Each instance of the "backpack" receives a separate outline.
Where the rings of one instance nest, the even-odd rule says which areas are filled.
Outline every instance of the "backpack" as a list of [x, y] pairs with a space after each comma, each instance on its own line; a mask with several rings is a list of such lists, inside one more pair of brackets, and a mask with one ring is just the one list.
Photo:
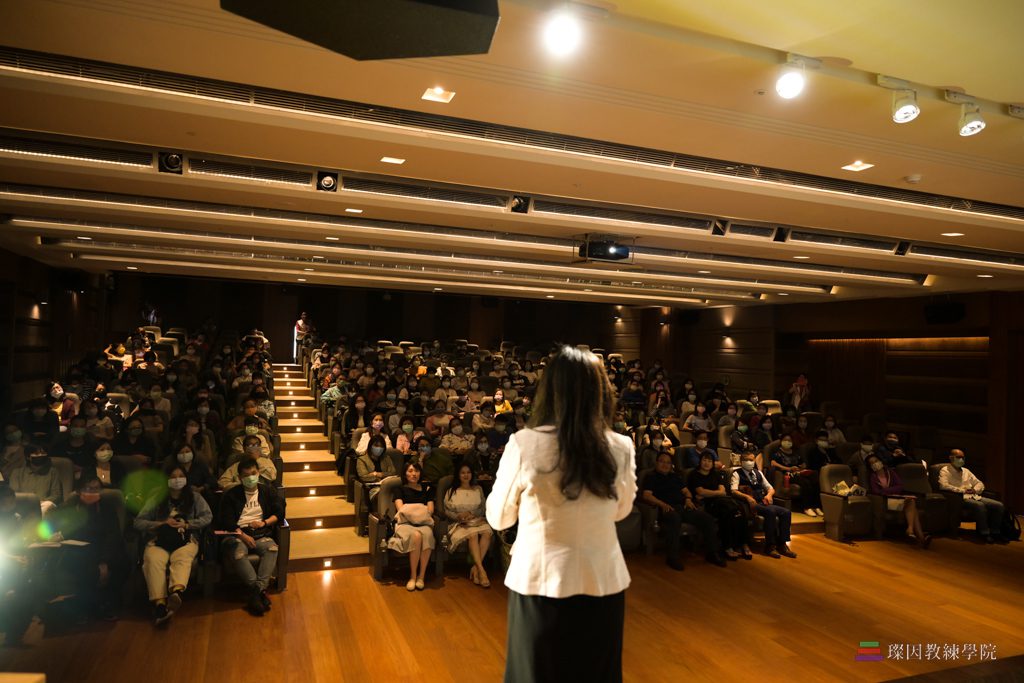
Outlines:
[[1020, 522], [1017, 516], [1008, 509], [1005, 509], [1001, 525], [1000, 534], [1006, 539], [1010, 541], [1017, 541], [1021, 539], [1022, 531]]

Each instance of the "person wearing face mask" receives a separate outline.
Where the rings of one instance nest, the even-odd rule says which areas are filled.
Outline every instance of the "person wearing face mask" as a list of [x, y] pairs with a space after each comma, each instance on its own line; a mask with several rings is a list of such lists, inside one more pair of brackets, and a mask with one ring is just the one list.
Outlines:
[[188, 484], [187, 473], [180, 465], [172, 464], [166, 469], [167, 489], [152, 496], [142, 508], [133, 523], [134, 528], [148, 538], [143, 555], [143, 573], [147, 587], [149, 600], [153, 603], [154, 624], [158, 626], [168, 621], [181, 606], [183, 593], [187, 587], [193, 563], [199, 548], [199, 533], [212, 522], [212, 513], [206, 501]]
[[357, 394], [350, 399], [349, 408], [346, 410], [342, 419], [342, 432], [346, 440], [350, 440], [353, 430], [368, 428], [371, 420], [366, 399], [362, 394]]
[[[233, 563], [236, 572], [250, 590], [246, 608], [255, 616], [261, 616], [272, 607], [267, 590], [277, 567], [278, 546], [273, 536], [273, 530], [283, 517], [284, 511], [280, 500], [273, 486], [260, 481], [262, 468], [254, 459], [246, 457], [237, 465], [242, 484], [225, 491], [218, 512], [216, 529], [229, 533], [221, 540], [221, 551], [226, 560]], [[248, 558], [250, 552], [254, 552], [260, 557], [258, 567], [254, 569]]]
[[393, 432], [392, 437], [392, 442], [396, 450], [407, 456], [412, 454], [414, 450], [415, 439], [418, 436], [413, 417], [406, 414], [400, 419], [398, 429]]
[[510, 430], [515, 431], [525, 429], [530, 416], [530, 401], [529, 397], [518, 398], [511, 402], [513, 410], [513, 420], [510, 424]]
[[195, 416], [198, 421], [202, 429], [212, 433], [215, 442], [219, 443], [223, 438], [225, 429], [223, 421], [219, 413], [213, 409], [208, 394], [201, 394], [196, 398], [195, 411]]
[[272, 451], [271, 446], [259, 418], [251, 415], [245, 417], [244, 428], [244, 432], [233, 439], [229, 460], [237, 460], [242, 456], [244, 449], [244, 441], [252, 437], [258, 438], [260, 454], [264, 457], [269, 458]]
[[428, 436], [435, 440], [439, 440], [446, 431], [454, 414], [447, 411], [447, 402], [444, 400], [438, 400], [433, 404], [433, 409], [426, 418], [424, 425], [424, 429]]
[[95, 439], [89, 434], [86, 425], [86, 419], [84, 415], [77, 415], [71, 420], [68, 430], [58, 436], [48, 450], [51, 457], [65, 458], [71, 460], [77, 472], [92, 463], [96, 445]]
[[64, 501], [66, 493], [57, 469], [51, 465], [50, 458], [47, 452], [40, 447], [33, 445], [27, 445], [24, 449], [26, 466], [12, 470], [10, 481], [10, 487], [19, 493], [31, 493], [37, 496], [40, 502], [41, 512], [44, 516], [51, 512]]
[[239, 393], [248, 393], [251, 389], [253, 374], [251, 366], [247, 363], [243, 362], [240, 367], [237, 375], [231, 383], [231, 388]]
[[4, 438], [3, 449], [0, 453], [0, 475], [4, 480], [9, 480], [12, 470], [24, 466], [25, 458], [23, 432], [15, 422], [11, 421], [4, 425]]
[[818, 472], [827, 464], [843, 464], [836, 450], [830, 443], [828, 439], [828, 432], [825, 430], [819, 430], [816, 435], [814, 442], [806, 445], [803, 450], [803, 457], [810, 468]]
[[368, 450], [357, 459], [356, 468], [358, 478], [367, 489], [368, 498], [371, 502], [378, 493], [380, 483], [384, 478], [398, 475], [392, 458], [386, 456], [387, 444], [383, 436], [377, 435], [370, 439]]
[[862, 439], [860, 449], [852, 454], [847, 463], [854, 475], [854, 482], [858, 483], [862, 482], [867, 483], [867, 478], [869, 473], [867, 469], [867, 460], [874, 453], [875, 449], [874, 440], [869, 436], [865, 435]]
[[680, 405], [679, 413], [683, 416], [688, 416], [696, 411], [696, 407], [698, 402], [698, 397], [695, 389], [690, 389], [684, 396], [684, 398]]
[[911, 462], [913, 461], [905, 452], [901, 446], [898, 435], [894, 432], [887, 432], [879, 448], [876, 450], [875, 454], [882, 462], [886, 467], [893, 468], [900, 464]]
[[[386, 378], [382, 376], [375, 376], [372, 382], [366, 390], [366, 395], [368, 402], [381, 412], [386, 412], [394, 407], [395, 403], [393, 401], [390, 406], [386, 404], [387, 389], [388, 383]], [[397, 400], [397, 392], [394, 392]]]
[[277, 480], [277, 470], [272, 460], [262, 454], [260, 442], [256, 435], [246, 435], [243, 439], [243, 447], [241, 459], [228, 466], [217, 480], [218, 486], [225, 491], [237, 486], [242, 482], [239, 473], [239, 462], [246, 460], [254, 460], [258, 466], [258, 473], [266, 483], [271, 484]]
[[54, 534], [51, 540], [82, 541], [84, 545], [62, 547], [56, 569], [57, 576], [75, 586], [75, 602], [84, 617], [95, 615], [106, 620], [116, 620], [120, 608], [122, 589], [131, 569], [119, 519], [115, 508], [101, 499], [102, 486], [96, 478], [82, 477], [78, 483], [78, 495], [72, 497], [56, 510], [47, 521]]
[[[761, 516], [764, 520], [763, 529], [765, 537], [764, 554], [776, 559], [782, 556], [793, 558], [798, 557], [789, 546], [791, 535], [791, 510], [773, 503], [774, 488], [757, 467], [754, 453], [748, 451], [741, 456], [740, 467], [733, 471], [731, 478], [731, 490], [734, 497], [747, 503], [752, 514]], [[744, 545], [742, 554], [744, 559], [753, 559], [748, 545]]]
[[695, 435], [695, 444], [686, 448], [683, 455], [683, 464], [686, 469], [694, 469], [700, 467], [701, 458], [706, 457], [712, 458], [714, 469], [721, 469], [725, 466], [719, 459], [717, 453], [709, 444], [708, 432], [703, 431], [698, 431]]
[[31, 444], [44, 447], [49, 445], [55, 438], [60, 431], [60, 422], [56, 413], [50, 409], [45, 399], [41, 398], [32, 401], [26, 411], [22, 415], [19, 424], [24, 438]]
[[474, 449], [474, 439], [472, 435], [466, 433], [462, 420], [457, 417], [452, 417], [449, 423], [449, 431], [441, 439], [439, 447], [447, 451], [457, 458], [463, 458], [471, 454]]
[[375, 413], [372, 417], [369, 424], [369, 429], [363, 433], [355, 449], [357, 456], [360, 456], [366, 453], [372, 436], [381, 435], [388, 449], [394, 447], [390, 439], [385, 430], [385, 416], [379, 413]]
[[451, 455], [447, 450], [433, 447], [431, 440], [428, 436], [424, 435], [417, 438], [415, 442], [416, 454], [413, 459], [421, 464], [423, 469], [422, 476], [423, 481], [435, 485], [441, 478], [453, 474], [454, 466]]
[[268, 421], [273, 420], [276, 414], [276, 407], [274, 402], [271, 398], [268, 389], [262, 385], [254, 385], [249, 397], [249, 399], [255, 403], [257, 408], [257, 413], [263, 413]]
[[388, 412], [384, 410], [379, 411], [387, 414], [385, 428], [388, 433], [393, 433], [401, 428], [401, 422], [409, 413], [407, 401], [396, 401], [392, 412]]
[[915, 540], [921, 548], [927, 549], [931, 541], [931, 536], [925, 533], [921, 525], [916, 496], [905, 492], [901, 479], [894, 468], [886, 466], [876, 453], [868, 458], [867, 463], [870, 472], [869, 479], [869, 489], [872, 495], [880, 496], [884, 498], [887, 510], [902, 512], [907, 523], [906, 536], [911, 540]]
[[814, 438], [808, 431], [808, 418], [804, 416], [798, 416], [796, 419], [796, 427], [790, 430], [789, 434], [793, 441], [796, 448], [799, 449], [808, 444], [813, 442]]
[[472, 425], [473, 433], [485, 433], [492, 429], [495, 423], [495, 412], [493, 404], [489, 402], [482, 405], [479, 413], [473, 416]]
[[480, 387], [478, 378], [474, 377], [469, 380], [469, 389], [467, 392], [467, 398], [472, 401], [476, 405], [481, 405], [483, 402], [486, 395]]
[[185, 443], [172, 450], [166, 461], [166, 467], [178, 466], [184, 473], [190, 487], [198, 494], [202, 495], [215, 488], [216, 483], [210, 468], [204, 460], [196, 456], [197, 452], [193, 446]]
[[110, 441], [115, 435], [115, 428], [113, 422], [102, 408], [100, 402], [95, 400], [84, 402], [82, 408], [82, 413], [86, 420], [86, 428], [93, 439]]
[[492, 449], [485, 434], [477, 434], [474, 438], [474, 447], [472, 453], [464, 457], [464, 462], [468, 463], [477, 474], [477, 478], [484, 490], [485, 494], [489, 494], [500, 462], [500, 455]]
[[[698, 401], [694, 407], [694, 412], [685, 419], [682, 426], [683, 431], [698, 432], [705, 432], [708, 436], [714, 432], [714, 424], [707, 412], [706, 406], [702, 401]], [[710, 440], [713, 445], [717, 440], [717, 434]]]
[[185, 415], [170, 445], [168, 453], [176, 453], [187, 447], [193, 454], [196, 460], [203, 463], [210, 471], [216, 466], [216, 459], [210, 443], [204, 436], [199, 416], [193, 413]]
[[78, 396], [66, 393], [61, 384], [57, 382], [52, 382], [47, 389], [45, 396], [48, 408], [57, 415], [61, 431], [64, 431], [69, 426], [71, 418], [76, 415], [80, 401]]
[[440, 385], [434, 393], [433, 398], [434, 401], [444, 401], [446, 405], [449, 399], [457, 397], [457, 390], [453, 387], [452, 378], [448, 375], [442, 376]]
[[754, 431], [753, 440], [760, 450], [764, 450], [768, 444], [779, 439], [779, 433], [775, 426], [773, 417], [765, 415], [761, 420], [758, 426]]
[[494, 426], [485, 432], [492, 450], [499, 454], [503, 452], [511, 436], [514, 432], [510, 425], [515, 421], [513, 415], [507, 413], [496, 415], [494, 422]]
[[715, 428], [721, 429], [722, 427], [729, 426], [735, 428], [739, 421], [737, 414], [737, 405], [734, 403], [728, 403], [726, 406], [725, 413], [720, 415]]
[[166, 397], [163, 389], [158, 385], [154, 384], [149, 391], [149, 397], [153, 402], [153, 409], [166, 414], [170, 414], [173, 408], [170, 400]]
[[951, 449], [949, 456], [950, 462], [938, 472], [939, 490], [962, 495], [964, 509], [968, 511], [976, 523], [976, 533], [986, 543], [1005, 543], [1009, 541], [1001, 533], [1002, 520], [1007, 512], [1002, 502], [983, 495], [985, 488], [984, 483], [965, 466], [965, 453], [960, 449]]
[[494, 393], [492, 400], [492, 404], [497, 414], [508, 413], [512, 411], [511, 403], [506, 399], [504, 391], [501, 389], [497, 389]]
[[681, 471], [681, 463], [675, 463], [675, 457], [672, 452], [671, 448], [671, 444], [661, 431], [652, 431], [648, 430], [646, 442], [642, 448], [638, 460], [640, 469], [644, 470], [648, 470], [656, 467], [657, 460], [661, 453], [668, 453], [673, 460], [673, 464], [676, 469]]
[[839, 427], [834, 415], [827, 415], [824, 420], [824, 429], [828, 434], [828, 439], [831, 446], [835, 448], [841, 444], [846, 443], [846, 439], [844, 433]]
[[442, 545], [450, 552], [456, 551], [463, 543], [467, 543], [473, 565], [470, 571], [470, 578], [474, 584], [486, 588], [491, 585], [483, 564], [493, 533], [485, 519], [485, 493], [477, 481], [476, 474], [471, 465], [465, 462], [459, 465], [455, 479], [443, 499], [443, 512], [449, 523], [442, 540]]
[[[379, 379], [376, 374], [376, 370], [374, 365], [367, 363], [363, 370], [363, 374], [356, 380], [357, 384], [362, 391], [368, 392], [373, 389]], [[368, 401], [370, 398], [368, 394]]]
[[774, 472], [789, 476], [791, 484], [796, 484], [799, 491], [793, 498], [793, 505], [810, 517], [824, 516], [820, 506], [820, 495], [817, 472], [809, 468], [802, 455], [795, 450], [792, 438], [788, 435], [782, 437], [778, 447], [771, 456], [771, 467]]
[[114, 458], [114, 452], [109, 442], [101, 441], [97, 445], [92, 457], [92, 463], [81, 471], [79, 479], [88, 478], [94, 478], [100, 481], [102, 489], [116, 489], [122, 486], [127, 472], [121, 463]]
[[687, 487], [701, 508], [716, 519], [718, 526], [718, 534], [723, 554], [727, 560], [739, 560], [740, 554], [734, 549], [747, 547], [749, 552], [749, 528], [746, 520], [735, 499], [731, 497], [726, 489], [726, 474], [714, 466], [715, 461], [709, 453], [703, 453], [700, 459], [698, 468], [691, 471], [688, 476]]

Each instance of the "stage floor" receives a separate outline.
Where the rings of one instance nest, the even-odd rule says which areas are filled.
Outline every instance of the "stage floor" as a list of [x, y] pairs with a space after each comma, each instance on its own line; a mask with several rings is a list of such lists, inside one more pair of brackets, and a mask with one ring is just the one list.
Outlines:
[[[970, 674], [952, 669], [972, 665], [971, 676], [992, 670], [1024, 676], [1024, 542], [995, 547], [937, 538], [928, 552], [896, 541], [864, 541], [852, 546], [832, 542], [819, 535], [802, 535], [793, 544], [800, 558], [774, 560], [760, 556], [719, 569], [690, 554], [682, 574], [667, 569], [661, 557], [630, 556], [633, 585], [628, 591], [624, 658], [625, 680], [648, 683], [668, 680], [757, 681], [887, 680], [946, 671], [934, 680], [967, 680]], [[223, 683], [296, 682], [501, 681], [504, 657], [506, 593], [498, 580], [489, 591], [474, 586], [453, 562], [443, 580], [432, 579], [424, 592], [408, 593], [401, 582], [376, 584], [365, 567], [292, 575], [288, 592], [274, 596], [274, 609], [262, 619], [249, 616], [229, 596], [207, 601], [192, 596], [166, 630], [153, 629], [140, 610], [128, 611], [118, 623], [95, 624], [64, 635], [47, 635], [32, 646], [0, 649], [0, 671], [45, 671], [49, 682], [218, 682]], [[884, 661], [854, 661], [861, 643], [878, 642]], [[889, 659], [891, 645], [901, 644], [912, 659]], [[996, 662], [979, 662], [992, 645]]]

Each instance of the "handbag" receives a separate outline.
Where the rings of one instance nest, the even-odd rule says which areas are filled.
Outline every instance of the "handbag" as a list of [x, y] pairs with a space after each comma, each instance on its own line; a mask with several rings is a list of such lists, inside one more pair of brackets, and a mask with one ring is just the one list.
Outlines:
[[178, 549], [185, 546], [191, 539], [191, 531], [186, 528], [174, 528], [164, 524], [157, 528], [155, 539], [155, 545], [171, 554]]
[[898, 497], [888, 497], [886, 500], [887, 511], [903, 511], [905, 504], [905, 499]]

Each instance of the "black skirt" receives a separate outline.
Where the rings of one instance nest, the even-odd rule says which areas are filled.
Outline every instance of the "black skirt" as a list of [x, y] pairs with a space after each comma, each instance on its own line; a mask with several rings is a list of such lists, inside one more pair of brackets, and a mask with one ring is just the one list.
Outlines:
[[581, 595], [558, 599], [540, 596], [526, 596], [509, 590], [507, 655], [504, 683], [566, 683], [570, 681], [586, 681], [590, 683], [621, 683], [625, 592], [600, 597]]

